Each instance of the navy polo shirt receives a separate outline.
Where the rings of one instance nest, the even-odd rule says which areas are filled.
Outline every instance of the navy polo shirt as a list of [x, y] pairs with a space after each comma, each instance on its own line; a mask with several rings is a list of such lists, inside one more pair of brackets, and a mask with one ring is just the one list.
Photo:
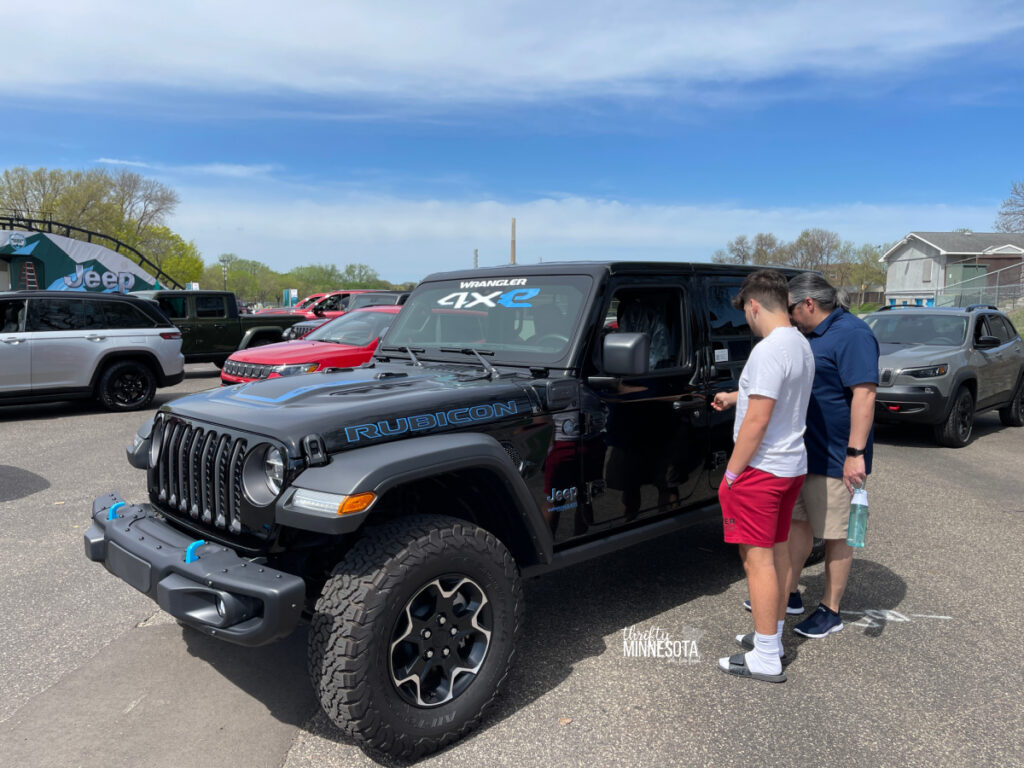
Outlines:
[[[816, 368], [806, 422], [805, 440], [808, 456], [808, 473], [842, 478], [850, 431], [850, 406], [853, 386], [868, 383], [878, 384], [879, 347], [877, 340], [870, 328], [864, 321], [840, 307], [831, 312], [807, 337], [813, 354]], [[873, 426], [868, 437], [865, 456], [866, 472], [871, 473], [873, 446]]]

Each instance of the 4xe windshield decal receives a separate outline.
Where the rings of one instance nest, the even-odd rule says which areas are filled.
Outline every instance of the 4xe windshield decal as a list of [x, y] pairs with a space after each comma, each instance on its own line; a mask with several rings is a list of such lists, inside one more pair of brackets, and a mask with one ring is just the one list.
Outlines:
[[519, 410], [516, 401], [510, 400], [503, 403], [484, 404], [410, 416], [383, 420], [372, 423], [349, 426], [345, 428], [345, 434], [349, 443], [395, 436], [411, 432], [423, 431], [446, 426], [479, 423], [517, 414]]
[[522, 288], [504, 292], [498, 291], [491, 293], [483, 294], [476, 292], [459, 291], [451, 293], [438, 300], [437, 305], [459, 309], [467, 309], [479, 306], [493, 308], [500, 306], [511, 308], [528, 308], [533, 306], [529, 300], [537, 296], [541, 290], [532, 288]]

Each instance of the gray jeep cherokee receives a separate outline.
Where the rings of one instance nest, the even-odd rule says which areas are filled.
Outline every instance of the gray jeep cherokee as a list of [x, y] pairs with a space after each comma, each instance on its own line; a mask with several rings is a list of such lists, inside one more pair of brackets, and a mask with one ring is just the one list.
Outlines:
[[972, 305], [965, 308], [884, 307], [865, 318], [880, 343], [879, 380], [876, 401], [876, 421], [932, 424], [936, 443], [950, 447], [962, 447], [970, 441], [976, 413], [997, 408], [1002, 424], [1009, 426], [1024, 426], [1024, 343], [1007, 316], [992, 305]]

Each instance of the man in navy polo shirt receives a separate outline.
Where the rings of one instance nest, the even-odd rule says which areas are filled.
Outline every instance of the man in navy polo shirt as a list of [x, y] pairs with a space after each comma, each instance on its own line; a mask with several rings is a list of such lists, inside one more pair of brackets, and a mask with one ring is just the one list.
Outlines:
[[815, 360], [815, 375], [806, 421], [805, 443], [808, 456], [808, 475], [794, 510], [789, 542], [793, 568], [787, 613], [803, 613], [803, 606], [798, 587], [801, 569], [811, 550], [815, 536], [826, 540], [825, 592], [815, 612], [794, 627], [795, 632], [805, 637], [823, 638], [843, 628], [840, 605], [852, 565], [852, 548], [846, 543], [849, 507], [854, 487], [863, 484], [871, 470], [875, 394], [878, 381], [879, 344], [869, 326], [846, 309], [836, 289], [822, 276], [808, 271], [789, 280], [789, 310], [793, 322], [808, 338]]

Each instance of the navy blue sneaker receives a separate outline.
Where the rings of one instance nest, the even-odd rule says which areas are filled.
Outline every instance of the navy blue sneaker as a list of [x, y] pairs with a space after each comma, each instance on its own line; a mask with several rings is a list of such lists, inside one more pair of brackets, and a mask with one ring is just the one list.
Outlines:
[[808, 618], [794, 626], [793, 631], [802, 636], [810, 638], [823, 638], [834, 632], [842, 631], [844, 625], [840, 613], [832, 611], [823, 604], [819, 604], [816, 610]]
[[[802, 600], [801, 592], [797, 591], [790, 593], [786, 609], [787, 615], [800, 615], [804, 613], [805, 609]], [[751, 611], [751, 605], [749, 599], [743, 602], [744, 607], [747, 611]]]

